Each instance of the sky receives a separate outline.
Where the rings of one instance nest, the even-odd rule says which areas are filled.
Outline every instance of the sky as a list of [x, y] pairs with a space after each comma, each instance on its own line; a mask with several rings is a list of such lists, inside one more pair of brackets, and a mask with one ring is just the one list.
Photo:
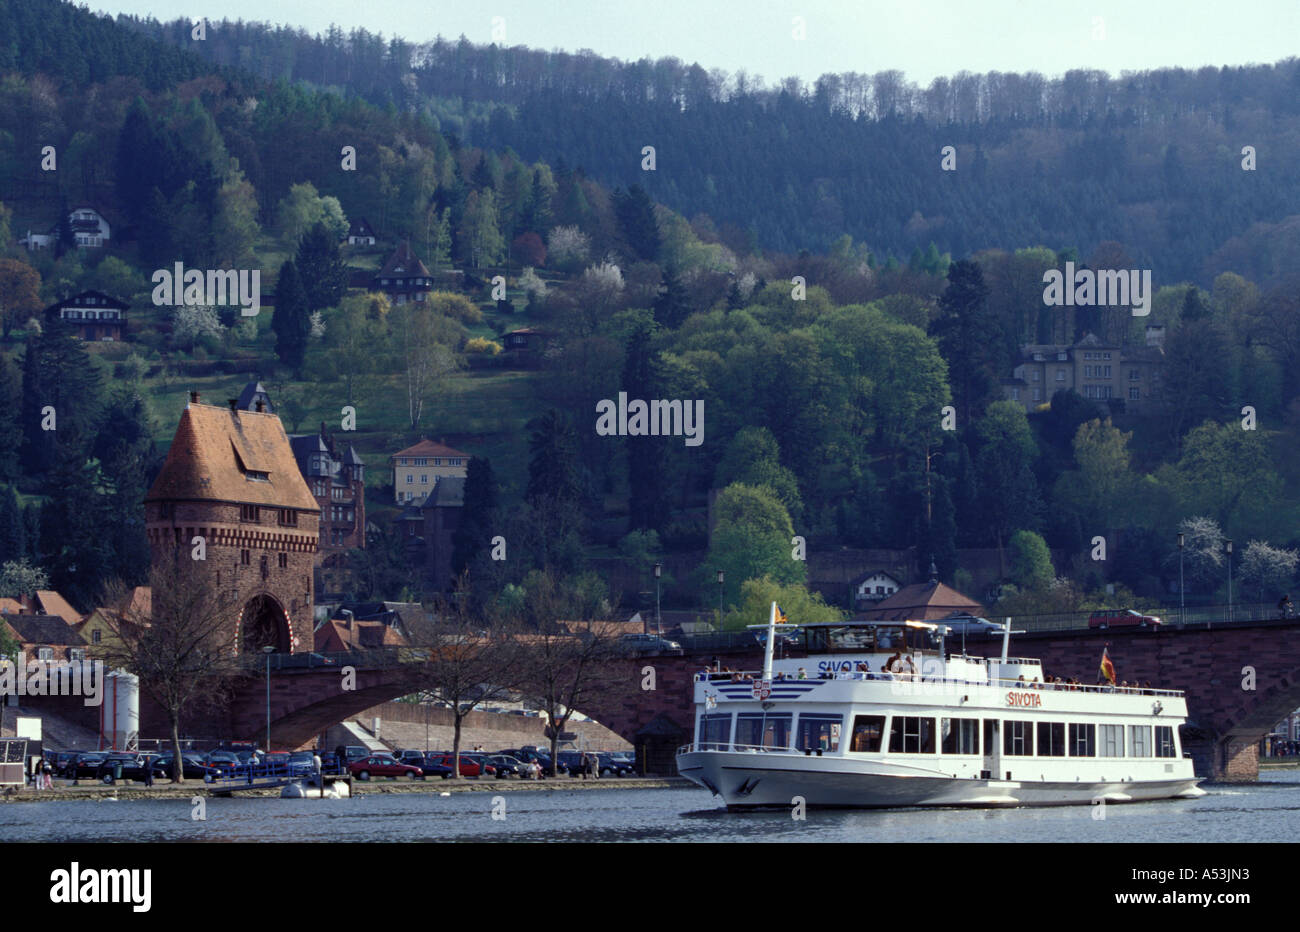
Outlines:
[[1273, 62], [1300, 54], [1300, 0], [1083, 0], [679, 0], [461, 0], [160, 0], [83, 0], [91, 9], [171, 20], [177, 17], [268, 21], [322, 33], [331, 23], [399, 36], [416, 43], [442, 36], [486, 44], [493, 41], [494, 17], [505, 30], [504, 44], [571, 51], [588, 48], [600, 55], [628, 60], [669, 56], [734, 73], [741, 68], [771, 84], [795, 74], [809, 84], [825, 72], [902, 70], [909, 80], [927, 86], [934, 77], [964, 71], [1040, 72], [1050, 77], [1078, 67], [1113, 73], [1175, 66], [1187, 68]]

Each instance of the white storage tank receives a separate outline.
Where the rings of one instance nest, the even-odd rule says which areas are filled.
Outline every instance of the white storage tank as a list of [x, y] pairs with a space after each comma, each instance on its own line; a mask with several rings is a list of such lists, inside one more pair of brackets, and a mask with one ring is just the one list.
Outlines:
[[138, 751], [139, 729], [139, 682], [135, 675], [119, 670], [111, 672], [105, 676], [103, 702], [100, 708], [100, 748], [122, 751]]

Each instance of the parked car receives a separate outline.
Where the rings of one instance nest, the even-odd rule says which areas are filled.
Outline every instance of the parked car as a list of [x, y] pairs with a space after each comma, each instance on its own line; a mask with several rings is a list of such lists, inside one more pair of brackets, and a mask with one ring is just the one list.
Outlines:
[[[202, 779], [208, 774], [215, 771], [209, 767], [201, 756], [195, 753], [182, 753], [182, 774], [185, 779]], [[155, 770], [155, 779], [172, 779], [172, 774], [174, 757], [170, 754], [165, 754], [153, 760], [152, 765]]]
[[628, 760], [611, 752], [609, 753], [597, 753], [600, 765], [600, 773], [603, 775], [607, 774], [613, 776], [626, 776], [635, 774], [634, 762]]
[[583, 772], [584, 766], [584, 752], [571, 750], [562, 750], [558, 752], [558, 764], [562, 772], [566, 772], [572, 775], [579, 775]]
[[347, 746], [339, 745], [335, 750], [336, 759], [340, 762], [341, 766], [346, 767], [355, 761], [369, 756], [371, 752], [366, 748], [359, 746]]
[[99, 766], [108, 755], [109, 752], [95, 751], [78, 753], [74, 762], [69, 765], [70, 774], [77, 779], [97, 778]]
[[[426, 778], [438, 777], [444, 779], [453, 777], [453, 770], [450, 764], [450, 759], [442, 755], [435, 755], [423, 757], [418, 764], [414, 764], [422, 769]], [[443, 763], [444, 759], [448, 763]]]
[[645, 634], [623, 634], [618, 641], [618, 647], [622, 652], [631, 654], [640, 653], [684, 653], [680, 643], [657, 635]]
[[1153, 627], [1164, 624], [1158, 616], [1144, 614], [1133, 609], [1128, 610], [1113, 610], [1093, 612], [1089, 618], [1089, 628], [1096, 628], [1123, 627], [1128, 626]]
[[[482, 775], [495, 776], [495, 767], [489, 763], [477, 760], [471, 755], [462, 752], [459, 763], [459, 769], [461, 777], [478, 777]], [[451, 771], [453, 759], [452, 755], [448, 754], [433, 758], [436, 764]]]
[[154, 766], [155, 757], [126, 753], [109, 753], [100, 763], [95, 776], [102, 783], [112, 786], [118, 779], [143, 782], [148, 771], [152, 770], [156, 773]]
[[424, 775], [422, 768], [400, 762], [388, 754], [375, 754], [350, 762], [349, 770], [352, 775], [363, 781], [369, 780], [373, 776], [386, 776], [395, 779], [401, 776], [408, 776], [411, 780], [423, 779]]
[[[311, 775], [315, 773], [314, 751], [295, 751], [288, 754], [287, 763], [287, 769], [290, 775], [295, 776]], [[322, 760], [322, 769], [324, 765]]]
[[228, 775], [240, 769], [244, 766], [235, 752], [221, 750], [209, 751], [203, 759], [204, 764], [215, 773]]
[[56, 751], [52, 752], [47, 752], [46, 757], [51, 761], [54, 771], [54, 776], [62, 778], [71, 776], [71, 765], [75, 762], [79, 752], [73, 751]]
[[531, 748], [522, 748], [515, 751], [506, 753], [524, 763], [538, 763], [542, 769], [543, 774], [549, 776], [555, 776], [555, 769], [549, 755]]
[[501, 754], [487, 756], [487, 760], [496, 770], [497, 779], [504, 779], [512, 776], [519, 777], [523, 776], [525, 764], [513, 756]]
[[415, 766], [421, 766], [421, 763], [427, 755], [423, 751], [407, 749], [403, 749], [396, 752], [394, 756], [399, 761]]

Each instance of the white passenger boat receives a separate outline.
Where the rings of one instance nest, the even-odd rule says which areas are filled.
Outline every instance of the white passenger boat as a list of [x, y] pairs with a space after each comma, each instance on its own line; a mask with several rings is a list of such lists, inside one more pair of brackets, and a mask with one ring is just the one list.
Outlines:
[[[1127, 802], [1203, 795], [1189, 758], [1182, 753], [1179, 732], [1188, 712], [1181, 691], [1047, 683], [1039, 660], [1007, 657], [1010, 628], [1004, 628], [1001, 656], [990, 658], [946, 653], [943, 624], [919, 622], [855, 622], [778, 626], [773, 604], [762, 671], [741, 674], [699, 673], [695, 678], [696, 738], [677, 752], [678, 771], [734, 808], [806, 806], [810, 807], [1031, 806]], [[775, 660], [774, 645], [780, 635], [801, 629], [807, 656]]]

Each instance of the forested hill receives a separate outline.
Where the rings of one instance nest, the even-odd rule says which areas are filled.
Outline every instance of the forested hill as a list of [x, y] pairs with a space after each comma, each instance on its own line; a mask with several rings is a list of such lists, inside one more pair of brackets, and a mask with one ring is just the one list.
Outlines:
[[[1087, 253], [1103, 240], [1123, 243], [1136, 264], [1154, 267], [1162, 280], [1208, 279], [1230, 267], [1272, 286], [1288, 273], [1300, 251], [1293, 215], [1300, 215], [1300, 163], [1290, 156], [1300, 142], [1300, 65], [1295, 60], [1241, 68], [1165, 69], [1110, 78], [1103, 72], [1073, 71], [1052, 80], [1036, 74], [959, 74], [918, 88], [897, 72], [825, 75], [809, 88], [792, 78], [770, 88], [743, 72], [731, 75], [670, 59], [626, 63], [597, 56], [437, 41], [424, 44], [334, 28], [324, 36], [248, 23], [212, 23], [204, 42], [192, 42], [189, 24], [118, 18], [140, 32], [195, 49], [215, 63], [252, 68], [261, 74], [344, 88], [380, 105], [425, 112], [464, 141], [558, 164], [577, 165], [608, 185], [643, 184], [655, 199], [689, 216], [708, 215], [733, 249], [824, 250], [846, 233], [876, 252], [905, 258], [932, 242], [956, 255], [987, 247], [1074, 246]], [[957, 171], [940, 171], [940, 151], [949, 144], [957, 149]], [[641, 149], [656, 147], [657, 172], [641, 171]], [[1249, 145], [1257, 152], [1258, 171], [1242, 171], [1242, 147]]]

